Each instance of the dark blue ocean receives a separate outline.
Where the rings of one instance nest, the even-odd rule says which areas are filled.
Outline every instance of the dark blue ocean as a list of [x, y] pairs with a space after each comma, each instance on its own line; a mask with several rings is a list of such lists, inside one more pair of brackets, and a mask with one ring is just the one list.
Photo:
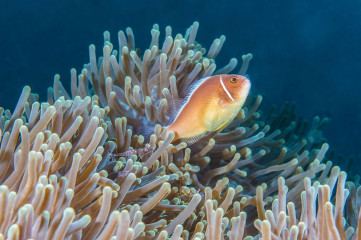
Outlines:
[[0, 106], [13, 109], [24, 85], [30, 85], [33, 91], [39, 93], [42, 101], [46, 99], [46, 88], [52, 85], [54, 74], [59, 73], [63, 84], [69, 88], [70, 68], [74, 67], [80, 70], [83, 64], [88, 62], [88, 45], [94, 42], [100, 55], [104, 30], [110, 31], [113, 42], [117, 42], [116, 35], [118, 31], [129, 26], [134, 30], [136, 46], [142, 49], [148, 47], [151, 38], [150, 31], [154, 23], [158, 23], [163, 30], [169, 24], [173, 29], [173, 33], [184, 32], [196, 19], [200, 24], [196, 40], [208, 49], [214, 38], [224, 34], [227, 38], [220, 55], [217, 58], [217, 66], [222, 67], [233, 57], [241, 58], [241, 54], [254, 53], [248, 73], [253, 85], [252, 92], [264, 95], [263, 109], [268, 109], [273, 103], [280, 107], [285, 101], [297, 103], [297, 114], [312, 120], [313, 116], [329, 117], [330, 121], [324, 133], [332, 149], [345, 156], [345, 161], [352, 155], [357, 156], [352, 173], [361, 173], [361, 91], [361, 0], [338, 1], [334, 0], [310, 1], [301, 0], [293, 1], [269, 1], [265, 0], [239, 1], [163, 1], [157, 0], [147, 1], [93, 0], [53, 1], [45, 0], [31, 1], [20, 0], [18, 1], [1, 1], [0, 16], [0, 78], [1, 82], [0, 95]]

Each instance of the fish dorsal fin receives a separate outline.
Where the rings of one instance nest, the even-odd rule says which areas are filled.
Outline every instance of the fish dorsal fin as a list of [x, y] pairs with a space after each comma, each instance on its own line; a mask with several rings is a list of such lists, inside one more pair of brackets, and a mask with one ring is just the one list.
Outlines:
[[208, 79], [211, 77], [204, 77], [206, 78], [202, 78], [195, 81], [187, 88], [187, 93], [184, 98], [180, 98], [176, 101], [173, 101], [173, 105], [171, 108], [172, 115], [171, 116], [169, 121], [169, 125], [174, 122], [177, 118], [179, 114], [184, 107], [189, 101], [189, 100], [192, 95], [202, 83], [203, 83]]
[[168, 120], [167, 121], [167, 125], [170, 125], [174, 121], [177, 116], [178, 112], [182, 107], [184, 105], [185, 99], [183, 98], [178, 98], [177, 100], [173, 100], [172, 103], [172, 105], [170, 107], [170, 115]]
[[188, 99], [198, 87], [208, 79], [211, 77], [203, 77], [205, 78], [201, 78], [195, 81], [189, 85], [186, 91], [187, 93], [185, 97], [185, 99]]

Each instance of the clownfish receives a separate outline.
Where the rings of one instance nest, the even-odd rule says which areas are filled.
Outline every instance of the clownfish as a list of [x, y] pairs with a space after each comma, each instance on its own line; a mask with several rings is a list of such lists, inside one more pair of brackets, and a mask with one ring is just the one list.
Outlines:
[[167, 132], [173, 131], [175, 135], [173, 142], [179, 139], [189, 143], [193, 143], [210, 132], [220, 132], [229, 125], [240, 111], [249, 93], [251, 82], [247, 77], [240, 75], [217, 75], [201, 79], [191, 86], [186, 98], [184, 102], [176, 113], [174, 119], [167, 128]]

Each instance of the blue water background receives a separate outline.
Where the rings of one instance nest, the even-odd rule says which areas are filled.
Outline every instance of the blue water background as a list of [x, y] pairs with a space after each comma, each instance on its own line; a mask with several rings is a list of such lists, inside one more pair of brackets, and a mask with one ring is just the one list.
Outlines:
[[360, 138], [361, 130], [361, 0], [338, 1], [334, 0], [308, 1], [303, 0], [293, 1], [260, 0], [244, 1], [159, 1], [131, 1], [99, 0], [51, 1], [47, 0], [31, 1], [1, 1], [0, 16], [0, 82], [0, 106], [13, 109], [23, 86], [30, 85], [33, 91], [39, 93], [42, 100], [46, 100], [46, 88], [52, 85], [54, 73], [59, 73], [63, 84], [69, 88], [70, 68], [75, 67], [80, 70], [83, 64], [88, 62], [88, 44], [95, 43], [100, 55], [103, 38], [102, 34], [104, 30], [109, 30], [113, 41], [117, 47], [117, 31], [131, 26], [135, 34], [136, 46], [143, 49], [149, 46], [151, 26], [157, 22], [162, 30], [168, 25], [172, 26], [174, 33], [183, 32], [196, 20], [201, 23], [197, 40], [208, 49], [214, 38], [224, 34], [227, 38], [221, 53], [217, 58], [218, 67], [224, 66], [232, 56], [239, 58], [243, 54], [251, 52], [254, 56], [248, 73], [253, 83], [252, 92], [264, 94], [264, 106], [268, 108], [273, 104], [280, 105], [286, 101], [297, 103], [297, 113], [309, 119], [316, 115], [332, 119], [324, 131], [332, 149], [345, 156], [356, 155], [355, 172], [361, 172], [361, 142]]

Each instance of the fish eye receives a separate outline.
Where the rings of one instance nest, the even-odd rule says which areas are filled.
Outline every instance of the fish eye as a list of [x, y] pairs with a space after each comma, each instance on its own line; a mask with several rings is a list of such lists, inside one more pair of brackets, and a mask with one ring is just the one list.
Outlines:
[[231, 76], [230, 82], [232, 83], [236, 83], [237, 81], [237, 77], [233, 76], [232, 78]]

